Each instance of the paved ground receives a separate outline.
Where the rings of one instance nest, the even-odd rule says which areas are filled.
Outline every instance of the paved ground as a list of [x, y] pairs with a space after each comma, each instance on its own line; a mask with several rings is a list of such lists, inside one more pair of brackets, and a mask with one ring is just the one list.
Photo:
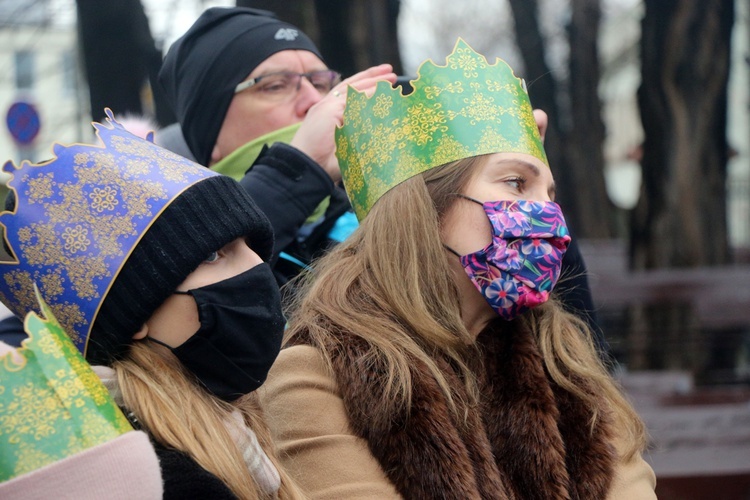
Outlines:
[[640, 373], [623, 375], [622, 383], [648, 427], [651, 439], [651, 446], [646, 458], [657, 473], [659, 499], [714, 500], [750, 500], [750, 388], [743, 386], [694, 389], [690, 376], [683, 373]]

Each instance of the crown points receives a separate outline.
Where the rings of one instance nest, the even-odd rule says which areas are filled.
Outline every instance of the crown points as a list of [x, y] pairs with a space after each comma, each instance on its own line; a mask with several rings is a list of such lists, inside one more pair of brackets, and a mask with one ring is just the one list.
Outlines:
[[7, 173], [12, 175], [13, 173], [16, 169], [15, 164], [10, 160], [4, 164], [2, 168], [3, 172]]
[[359, 219], [363, 218], [380, 196], [404, 180], [446, 163], [468, 157], [499, 152], [516, 152], [528, 154], [547, 162], [524, 84], [504, 61], [498, 59], [491, 65], [484, 56], [476, 52], [460, 37], [442, 66], [428, 60], [420, 65], [416, 79], [412, 81], [413, 93], [404, 96], [400, 89], [393, 89], [388, 81], [379, 82], [373, 95], [369, 98], [363, 93], [349, 90], [342, 126], [336, 132], [337, 154], [346, 188]]
[[22, 475], [116, 438], [133, 429], [97, 375], [84, 360], [46, 304], [40, 299], [41, 316], [31, 313], [25, 318], [24, 328], [28, 335], [20, 348], [0, 355], [0, 408], [11, 409], [11, 418], [4, 418], [2, 429], [3, 445], [0, 449], [0, 482]]
[[101, 145], [76, 144], [68, 146], [57, 144], [53, 145], [54, 159], [40, 164], [22, 163], [20, 167], [8, 172], [14, 175], [9, 183], [16, 195], [16, 211], [0, 213], [0, 224], [4, 227], [7, 243], [17, 262], [0, 262], [0, 299], [19, 317], [36, 308], [33, 285], [38, 284], [44, 297], [81, 352], [85, 354], [90, 330], [109, 287], [140, 238], [164, 209], [189, 186], [217, 174], [129, 133], [113, 117], [107, 109], [107, 124], [94, 123]]

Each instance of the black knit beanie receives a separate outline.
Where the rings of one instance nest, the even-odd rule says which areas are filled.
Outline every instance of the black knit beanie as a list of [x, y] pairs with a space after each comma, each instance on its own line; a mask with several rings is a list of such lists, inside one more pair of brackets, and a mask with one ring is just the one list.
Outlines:
[[92, 364], [106, 364], [121, 357], [132, 342], [132, 337], [155, 311], [196, 268], [213, 252], [240, 237], [246, 237], [251, 248], [265, 261], [270, 258], [273, 246], [273, 233], [269, 222], [242, 187], [236, 181], [224, 176], [212, 176], [193, 185], [171, 202], [143, 236], [118, 274], [104, 300], [93, 324], [85, 357]]
[[263, 61], [277, 52], [284, 50], [307, 50], [322, 59], [321, 54], [311, 40], [294, 26], [279, 20], [269, 11], [237, 7], [231, 8], [214, 7], [205, 11], [186, 33], [171, 46], [165, 58], [159, 74], [159, 81], [181, 125], [186, 142], [198, 162], [207, 166], [226, 113], [234, 94], [235, 86], [243, 81]]

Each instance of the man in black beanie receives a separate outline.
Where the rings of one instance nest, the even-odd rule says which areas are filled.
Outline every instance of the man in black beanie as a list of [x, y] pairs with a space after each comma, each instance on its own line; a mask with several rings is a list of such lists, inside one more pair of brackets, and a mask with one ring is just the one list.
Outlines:
[[158, 77], [178, 119], [187, 145], [198, 162], [239, 180], [272, 223], [276, 244], [272, 261], [277, 281], [283, 285], [337, 241], [341, 241], [357, 224], [343, 189], [339, 186], [340, 172], [334, 154], [334, 129], [341, 123], [347, 84], [367, 93], [380, 80], [396, 81], [390, 65], [376, 66], [340, 82], [340, 75], [326, 66], [313, 42], [297, 28], [278, 19], [271, 12], [237, 7], [207, 9], [186, 33], [170, 47]]
[[[283, 284], [298, 274], [313, 259], [349, 234], [357, 222], [343, 190], [337, 184], [340, 174], [334, 152], [333, 126], [340, 125], [347, 83], [366, 93], [378, 79], [396, 80], [389, 65], [371, 68], [338, 84], [334, 74], [329, 71], [317, 49], [307, 36], [295, 27], [278, 20], [270, 12], [243, 8], [211, 8], [204, 12], [191, 28], [171, 47], [165, 59], [159, 78], [179, 120], [187, 144], [198, 162], [239, 180], [271, 222], [276, 242], [272, 263], [278, 283]], [[576, 244], [566, 252], [564, 277], [558, 289], [566, 305], [589, 323], [597, 334], [597, 342], [603, 353], [608, 348], [597, 324], [583, 260]], [[535, 118], [543, 136], [547, 125], [547, 116], [535, 110]]]

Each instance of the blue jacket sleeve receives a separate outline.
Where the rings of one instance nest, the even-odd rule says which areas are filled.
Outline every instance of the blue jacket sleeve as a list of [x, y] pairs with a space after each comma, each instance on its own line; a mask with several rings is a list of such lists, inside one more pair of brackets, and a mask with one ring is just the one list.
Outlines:
[[326, 172], [312, 159], [294, 147], [281, 143], [277, 143], [269, 148], [264, 148], [253, 165], [240, 181], [242, 185], [269, 219], [274, 230], [275, 240], [273, 264], [281, 252], [294, 240], [299, 229], [325, 197], [331, 195], [334, 189], [334, 184]]

